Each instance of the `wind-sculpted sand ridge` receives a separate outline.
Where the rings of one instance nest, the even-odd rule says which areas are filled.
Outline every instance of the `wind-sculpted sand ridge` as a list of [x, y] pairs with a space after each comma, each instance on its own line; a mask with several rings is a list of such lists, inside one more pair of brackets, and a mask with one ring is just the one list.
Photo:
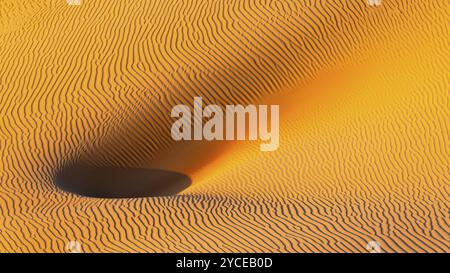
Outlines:
[[[364, 1], [135, 1], [82, 1], [81, 6], [68, 6], [65, 1], [51, 1], [45, 5], [37, 1], [6, 1], [0, 7], [0, 229], [0, 252], [65, 252], [68, 241], [80, 241], [83, 251], [132, 252], [240, 252], [367, 252], [366, 243], [376, 240], [386, 252], [449, 252], [448, 198], [449, 194], [448, 66], [446, 59], [450, 52], [445, 35], [448, 31], [444, 1], [383, 1], [381, 6], [371, 7]], [[201, 96], [206, 104], [280, 104], [280, 146], [275, 152], [260, 152], [258, 142], [175, 142], [170, 138], [171, 108], [178, 104], [192, 105], [194, 96]], [[192, 184], [176, 196], [118, 199], [89, 198], [63, 191], [54, 184], [58, 176], [78, 164], [86, 164], [94, 169], [161, 170], [189, 177]], [[159, 187], [162, 196], [167, 189]]]

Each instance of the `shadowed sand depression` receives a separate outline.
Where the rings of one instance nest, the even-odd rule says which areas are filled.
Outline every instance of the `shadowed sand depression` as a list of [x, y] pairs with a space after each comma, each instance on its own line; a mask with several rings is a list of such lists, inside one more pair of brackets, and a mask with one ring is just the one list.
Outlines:
[[56, 175], [55, 184], [63, 190], [83, 196], [105, 198], [125, 198], [148, 197], [168, 196], [176, 194], [188, 187], [191, 183], [190, 178], [180, 173], [170, 171], [154, 169], [129, 168], [117, 167], [97, 167], [80, 164], [64, 168], [60, 173]]

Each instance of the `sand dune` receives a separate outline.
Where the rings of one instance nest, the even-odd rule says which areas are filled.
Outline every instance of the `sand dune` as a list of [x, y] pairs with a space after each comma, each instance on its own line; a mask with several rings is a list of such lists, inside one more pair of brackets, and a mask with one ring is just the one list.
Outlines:
[[[445, 34], [448, 30], [444, 1], [383, 1], [382, 6], [372, 7], [365, 1], [179, 1], [82, 1], [81, 6], [70, 6], [64, 1], [6, 1], [0, 5], [0, 225], [0, 252], [65, 252], [67, 241], [79, 241], [84, 252], [179, 252], [183, 251], [214, 252], [367, 252], [366, 243], [376, 240], [386, 252], [449, 252], [449, 149], [448, 65], [446, 60], [450, 50]], [[280, 104], [280, 148], [275, 152], [261, 153], [256, 142], [174, 142], [170, 136], [170, 109], [177, 104], [191, 104], [194, 96], [201, 96], [206, 104]], [[87, 198], [64, 191], [55, 186], [55, 178], [70, 166], [80, 163], [105, 168], [115, 167], [165, 170], [190, 176], [192, 184], [176, 196], [118, 199]]]

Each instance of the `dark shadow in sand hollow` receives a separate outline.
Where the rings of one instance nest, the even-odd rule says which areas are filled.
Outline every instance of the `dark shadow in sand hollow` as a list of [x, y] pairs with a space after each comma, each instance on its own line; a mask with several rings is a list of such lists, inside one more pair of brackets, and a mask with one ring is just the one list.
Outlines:
[[114, 167], [97, 167], [85, 165], [73, 165], [62, 169], [55, 177], [54, 183], [63, 190], [83, 196], [102, 198], [128, 198], [149, 197], [168, 196], [176, 194], [187, 188], [191, 183], [191, 179], [186, 175], [179, 173], [170, 171], [155, 169], [130, 168]]

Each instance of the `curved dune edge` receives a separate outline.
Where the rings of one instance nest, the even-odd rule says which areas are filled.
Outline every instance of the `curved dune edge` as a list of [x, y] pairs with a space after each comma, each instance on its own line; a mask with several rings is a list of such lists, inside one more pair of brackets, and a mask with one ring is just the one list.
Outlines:
[[[362, 1], [347, 1], [306, 6], [296, 1], [270, 2], [266, 5], [233, 1], [222, 11], [220, 3], [211, 6], [194, 1], [141, 2], [131, 7], [119, 2], [87, 2], [76, 9], [68, 8], [63, 1], [47, 7], [17, 8], [13, 10], [33, 10], [32, 14], [18, 13], [14, 22], [25, 22], [0, 32], [0, 72], [0, 105], [0, 152], [3, 156], [0, 162], [0, 252], [64, 252], [68, 241], [80, 241], [83, 251], [130, 252], [176, 251], [363, 252], [368, 241], [377, 241], [386, 252], [448, 252], [448, 181], [448, 142], [447, 71], [444, 62], [449, 50], [445, 38], [445, 5], [437, 1], [385, 1], [380, 8], [370, 8]], [[256, 143], [176, 145], [169, 139], [170, 108], [177, 103], [191, 104], [194, 95], [202, 95], [206, 101], [218, 103], [279, 103], [281, 108], [281, 146], [275, 153], [260, 153]], [[79, 159], [99, 166], [160, 167], [192, 176], [193, 185], [175, 197], [109, 200], [85, 198], [59, 191], [52, 182], [58, 168]], [[180, 19], [181, 9], [188, 14]]]

